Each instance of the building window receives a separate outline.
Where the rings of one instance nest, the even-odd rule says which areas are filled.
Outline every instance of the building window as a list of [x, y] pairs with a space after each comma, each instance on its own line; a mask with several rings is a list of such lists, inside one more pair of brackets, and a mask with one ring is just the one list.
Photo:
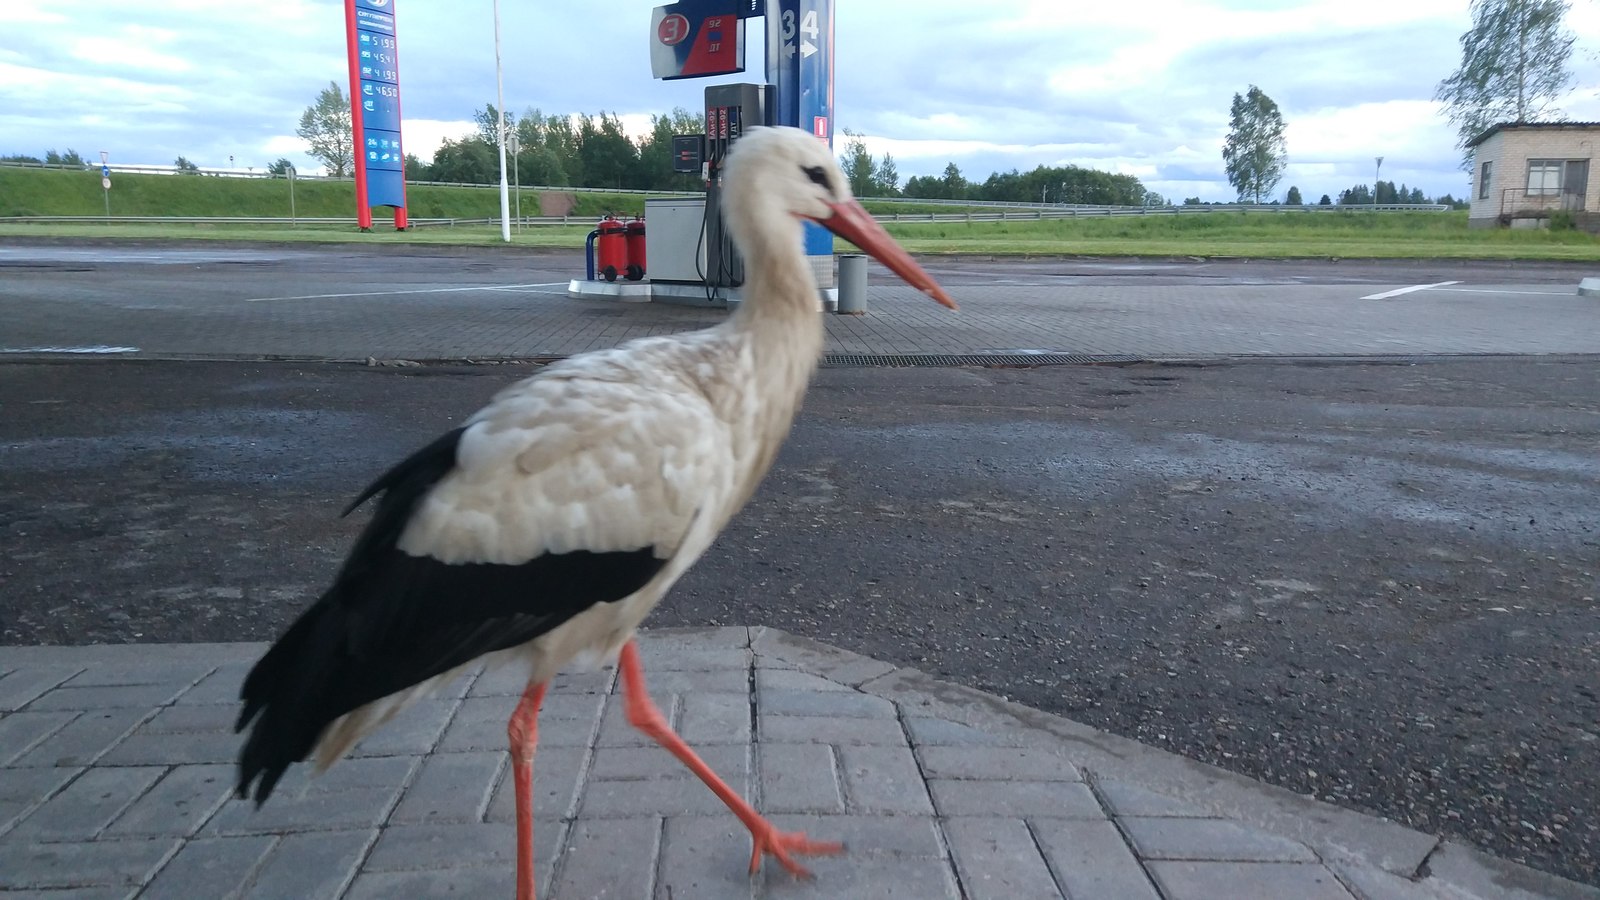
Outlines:
[[1528, 176], [1527, 191], [1528, 195], [1558, 195], [1561, 191], [1562, 171], [1564, 167], [1563, 160], [1530, 160], [1528, 164]]
[[1492, 161], [1486, 161], [1482, 163], [1479, 184], [1478, 198], [1485, 201], [1489, 198], [1491, 174], [1493, 165]]

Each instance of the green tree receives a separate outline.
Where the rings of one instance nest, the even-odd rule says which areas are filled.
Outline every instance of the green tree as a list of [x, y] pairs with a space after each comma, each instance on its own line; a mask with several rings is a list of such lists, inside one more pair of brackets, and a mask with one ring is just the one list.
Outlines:
[[1297, 186], [1291, 186], [1288, 190], [1285, 201], [1285, 205], [1295, 206], [1304, 205], [1302, 194]]
[[430, 169], [433, 179], [442, 182], [488, 184], [499, 182], [499, 165], [497, 149], [476, 134], [455, 141], [445, 140], [436, 151]]
[[353, 129], [350, 104], [337, 82], [330, 82], [328, 87], [319, 92], [314, 103], [303, 112], [296, 134], [307, 142], [310, 155], [322, 162], [328, 173], [336, 177], [343, 177], [352, 173], [354, 162]]
[[433, 181], [430, 164], [423, 162], [416, 154], [407, 153], [404, 157], [404, 177], [408, 182]]
[[845, 174], [852, 193], [856, 196], [867, 196], [874, 192], [875, 161], [867, 150], [861, 133], [844, 129], [847, 140], [844, 153], [839, 158], [841, 170]]
[[941, 178], [945, 188], [945, 199], [965, 199], [971, 190], [971, 186], [962, 173], [958, 166], [953, 162], [948, 162]]
[[1230, 114], [1230, 131], [1222, 150], [1229, 182], [1237, 190], [1239, 200], [1261, 203], [1263, 197], [1271, 193], [1282, 177], [1286, 162], [1285, 123], [1277, 104], [1256, 86], [1252, 84], [1245, 95], [1234, 94]]
[[612, 113], [601, 113], [598, 117], [580, 116], [578, 131], [578, 155], [583, 171], [582, 186], [605, 188], [633, 188], [639, 183], [638, 148], [627, 136], [618, 118]]
[[876, 167], [874, 173], [874, 187], [876, 192], [883, 196], [897, 196], [901, 193], [899, 183], [899, 175], [892, 155], [885, 153], [883, 160]]
[[178, 173], [183, 174], [199, 174], [199, 166], [180, 154], [173, 163]]
[[53, 149], [47, 151], [45, 161], [46, 165], [52, 165], [66, 167], [82, 168], [86, 165], [84, 160], [76, 150], [69, 148], [62, 154]]
[[1318, 202], [1318, 206], [1330, 206], [1334, 204], [1331, 198], [1328, 194], [1323, 194]]
[[639, 175], [643, 181], [642, 190], [697, 190], [702, 184], [699, 174], [684, 174], [673, 171], [672, 141], [675, 136], [700, 133], [703, 128], [702, 121], [698, 115], [678, 106], [666, 115], [652, 117], [652, 131], [639, 143]]
[[280, 158], [269, 165], [267, 169], [268, 173], [275, 176], [286, 176], [290, 169], [294, 168], [292, 162], [286, 158]]
[[1434, 98], [1445, 103], [1444, 113], [1457, 131], [1457, 145], [1463, 150], [1462, 169], [1471, 170], [1470, 142], [1498, 122], [1528, 122], [1559, 114], [1553, 102], [1564, 94], [1573, 81], [1568, 65], [1574, 38], [1562, 23], [1569, 8], [1568, 0], [1471, 0], [1472, 27], [1460, 37], [1462, 57], [1461, 68], [1438, 84]]

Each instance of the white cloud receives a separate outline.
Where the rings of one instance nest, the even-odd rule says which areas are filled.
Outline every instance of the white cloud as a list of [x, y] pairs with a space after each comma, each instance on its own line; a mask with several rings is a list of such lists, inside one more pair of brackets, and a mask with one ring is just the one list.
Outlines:
[[[1147, 0], [1138, 4], [1064, 4], [1057, 0], [975, 5], [968, 0], [854, 0], [838, 4], [837, 125], [865, 132], [870, 151], [895, 155], [901, 175], [937, 174], [952, 160], [977, 181], [992, 171], [1071, 163], [1133, 174], [1165, 195], [1229, 198], [1220, 156], [1230, 97], [1254, 82], [1280, 103], [1288, 123], [1289, 177], [1309, 197], [1370, 181], [1373, 156], [1385, 155], [1384, 175], [1436, 192], [1462, 192], [1453, 135], [1431, 100], [1433, 88], [1460, 61], [1456, 38], [1469, 25], [1465, 0]], [[219, 6], [211, 0], [52, 0], [49, 4], [0, 1], [0, 152], [40, 153], [52, 147], [112, 147], [124, 162], [167, 163], [180, 154], [204, 165], [263, 165], [281, 156], [314, 168], [294, 132], [300, 112], [329, 81], [346, 82], [341, 0], [279, 0], [270, 4]], [[705, 81], [652, 81], [645, 47], [650, 9], [665, 0], [609, 0], [604, 16], [585, 3], [501, 3], [506, 107], [514, 111], [618, 113], [630, 134], [643, 134], [651, 114], [701, 106]], [[444, 140], [474, 132], [470, 114], [496, 96], [490, 0], [401, 4], [399, 34], [408, 150], [426, 158]], [[1569, 117], [1600, 120], [1600, 66], [1583, 52], [1573, 57], [1581, 88], [1563, 105]], [[1574, 3], [1568, 25], [1591, 44], [1600, 32], [1600, 1]], [[714, 81], [762, 80], [762, 22], [749, 22], [748, 73]]]

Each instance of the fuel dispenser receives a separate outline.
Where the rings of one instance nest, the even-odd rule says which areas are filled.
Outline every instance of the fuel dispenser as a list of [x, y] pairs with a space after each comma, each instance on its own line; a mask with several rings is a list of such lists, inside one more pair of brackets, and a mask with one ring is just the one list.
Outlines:
[[706, 87], [705, 178], [706, 182], [705, 221], [706, 267], [704, 278], [706, 285], [716, 287], [738, 287], [744, 283], [743, 261], [739, 258], [721, 213], [722, 169], [733, 145], [746, 129], [767, 124], [771, 87], [767, 85], [740, 83]]

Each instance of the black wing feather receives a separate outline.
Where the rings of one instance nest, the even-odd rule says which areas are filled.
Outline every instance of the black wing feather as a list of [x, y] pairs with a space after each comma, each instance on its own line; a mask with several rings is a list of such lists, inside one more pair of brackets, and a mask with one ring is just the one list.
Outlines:
[[519, 645], [551, 630], [597, 603], [620, 601], [644, 586], [666, 563], [649, 547], [631, 551], [550, 553], [517, 565], [482, 563], [450, 564], [401, 552], [395, 545], [421, 500], [454, 466], [463, 428], [452, 431], [413, 454], [372, 483], [345, 513], [381, 492], [378, 507], [328, 591], [297, 620], [250, 671], [240, 692], [244, 705], [235, 731], [252, 728], [239, 759], [239, 795], [247, 796], [254, 781], [257, 804], [266, 800], [289, 765], [308, 756], [327, 724], [356, 708], [451, 670], [489, 652]]

